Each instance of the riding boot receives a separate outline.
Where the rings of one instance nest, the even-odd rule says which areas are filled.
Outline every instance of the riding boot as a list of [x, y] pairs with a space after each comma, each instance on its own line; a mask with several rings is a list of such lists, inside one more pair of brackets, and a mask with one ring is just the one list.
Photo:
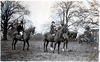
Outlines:
[[18, 30], [18, 35], [20, 35], [20, 32]]
[[21, 40], [23, 40], [23, 34], [21, 37]]

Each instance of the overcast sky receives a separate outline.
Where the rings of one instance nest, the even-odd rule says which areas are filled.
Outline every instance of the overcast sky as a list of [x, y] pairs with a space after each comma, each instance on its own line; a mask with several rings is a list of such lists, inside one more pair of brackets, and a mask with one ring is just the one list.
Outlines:
[[27, 7], [25, 8], [28, 8], [29, 9], [31, 13], [30, 12], [29, 19], [34, 23], [32, 24], [36, 27], [36, 31], [41, 33], [44, 29], [43, 28], [43, 24], [49, 23], [50, 21], [50, 24], [52, 20], [50, 19], [52, 19], [51, 16], [51, 8], [54, 2], [55, 1], [25, 1], [21, 3]]

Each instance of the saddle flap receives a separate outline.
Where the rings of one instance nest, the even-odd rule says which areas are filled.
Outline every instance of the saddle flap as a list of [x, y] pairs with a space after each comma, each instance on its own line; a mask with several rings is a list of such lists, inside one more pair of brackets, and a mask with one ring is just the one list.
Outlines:
[[17, 40], [18, 39], [21, 39], [22, 37], [22, 35], [16, 35]]

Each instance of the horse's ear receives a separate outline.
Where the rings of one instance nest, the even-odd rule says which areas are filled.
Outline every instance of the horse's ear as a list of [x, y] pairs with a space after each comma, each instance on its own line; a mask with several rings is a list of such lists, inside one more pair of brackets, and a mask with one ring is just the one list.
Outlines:
[[35, 29], [37, 27], [32, 28]]

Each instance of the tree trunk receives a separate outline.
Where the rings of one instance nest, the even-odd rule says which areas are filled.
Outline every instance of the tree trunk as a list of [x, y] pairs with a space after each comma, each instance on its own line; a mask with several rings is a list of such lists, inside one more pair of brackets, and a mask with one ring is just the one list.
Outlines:
[[6, 13], [6, 19], [4, 21], [4, 26], [3, 30], [4, 28], [3, 33], [3, 40], [7, 40], [7, 33], [8, 27], [7, 29], [8, 25], [8, 17]]
[[63, 11], [63, 23], [64, 25], [64, 20], [65, 14], [63, 9]]
[[3, 40], [7, 40], [7, 31], [8, 30], [4, 29], [3, 36]]
[[7, 40], [7, 21], [5, 21], [4, 24], [3, 36], [3, 40]]

